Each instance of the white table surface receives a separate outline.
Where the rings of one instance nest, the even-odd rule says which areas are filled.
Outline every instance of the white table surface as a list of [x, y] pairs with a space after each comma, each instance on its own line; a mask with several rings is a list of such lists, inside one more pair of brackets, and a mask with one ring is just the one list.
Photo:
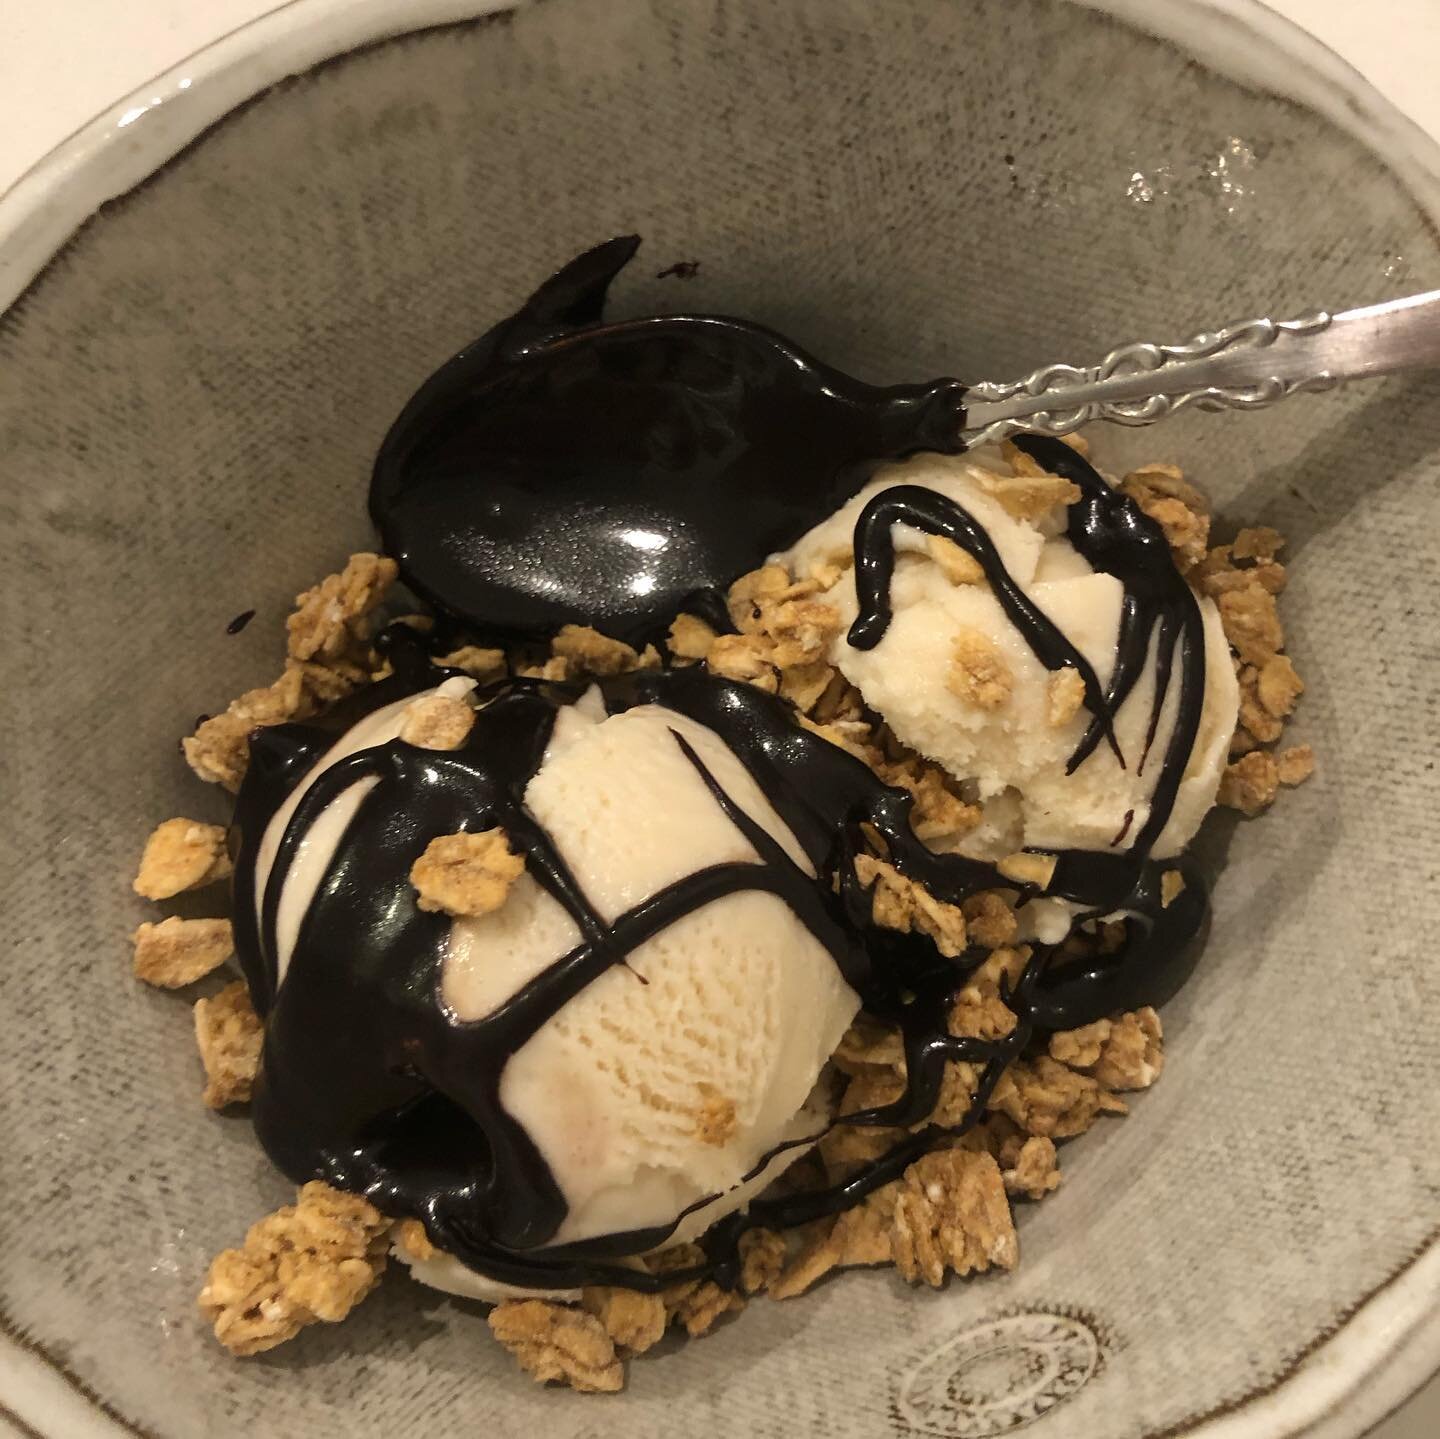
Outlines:
[[[273, 0], [15, 0], [0, 0], [0, 185], [2, 191], [31, 164], [102, 108], [206, 43], [276, 6]], [[1274, 8], [1306, 27], [1335, 49], [1415, 120], [1440, 137], [1440, 0], [1270, 0]], [[1435, 1439], [1440, 1433], [1440, 1380], [1439, 1376], [1419, 1397], [1374, 1432], [1370, 1439]]]

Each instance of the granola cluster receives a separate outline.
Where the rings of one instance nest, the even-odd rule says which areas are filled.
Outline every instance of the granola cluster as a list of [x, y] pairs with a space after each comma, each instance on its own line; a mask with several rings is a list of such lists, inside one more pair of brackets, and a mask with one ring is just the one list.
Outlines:
[[1277, 601], [1287, 582], [1286, 568], [1278, 557], [1285, 540], [1275, 529], [1263, 526], [1242, 529], [1231, 543], [1210, 547], [1211, 516], [1207, 499], [1172, 466], [1150, 465], [1128, 474], [1120, 486], [1164, 531], [1179, 568], [1196, 590], [1215, 601], [1232, 654], [1240, 689], [1240, 713], [1216, 802], [1252, 817], [1271, 806], [1281, 786], [1299, 785], [1313, 773], [1316, 759], [1309, 744], [1275, 749], [1305, 687], [1285, 649], [1285, 636]]
[[876, 925], [903, 933], [920, 932], [930, 937], [941, 954], [948, 958], [958, 958], [966, 948], [966, 922], [962, 910], [955, 905], [938, 901], [922, 886], [903, 875], [892, 864], [866, 854], [856, 856], [855, 868], [861, 884], [873, 893], [872, 918]]
[[370, 645], [375, 613], [399, 573], [394, 561], [387, 557], [365, 553], [353, 555], [341, 573], [332, 575], [296, 597], [296, 608], [287, 621], [287, 659], [281, 676], [269, 685], [249, 691], [231, 703], [223, 713], [203, 720], [182, 745], [185, 757], [198, 777], [236, 791], [248, 764], [249, 736], [255, 729], [309, 717], [382, 675], [385, 667]]
[[251, 1002], [248, 988], [244, 981], [234, 981], [211, 998], [197, 1000], [194, 1009], [196, 1039], [206, 1077], [206, 1086], [201, 1099], [207, 1106], [217, 1110], [249, 1101], [259, 1064], [263, 1030]]
[[418, 748], [453, 751], [462, 745], [473, 727], [475, 711], [463, 698], [443, 694], [434, 694], [412, 701], [404, 714], [399, 736], [401, 740]]
[[607, 637], [592, 627], [569, 624], [562, 627], [551, 643], [547, 652], [541, 655], [515, 654], [508, 659], [511, 669], [517, 676], [561, 682], [592, 678], [608, 678], [635, 671], [659, 668], [662, 658], [653, 645], [647, 645], [642, 652], [623, 642]]
[[956, 632], [952, 642], [952, 655], [947, 687], [961, 700], [972, 707], [983, 710], [999, 709], [1010, 699], [1014, 682], [1013, 675], [1001, 651], [988, 636], [973, 628], [963, 628]]
[[504, 830], [494, 829], [478, 832], [463, 832], [435, 838], [412, 867], [410, 877], [420, 910], [445, 913], [455, 917], [477, 917], [499, 909], [524, 869], [524, 856], [511, 851]]
[[[624, 1386], [625, 1361], [654, 1347], [672, 1325], [694, 1339], [708, 1333], [722, 1316], [744, 1310], [748, 1299], [771, 1287], [787, 1264], [787, 1244], [780, 1235], [757, 1228], [740, 1239], [740, 1275], [737, 1289], [727, 1290], [710, 1280], [680, 1279], [652, 1293], [612, 1286], [586, 1286], [575, 1304], [533, 1299], [508, 1301], [496, 1305], [490, 1316], [490, 1328], [538, 1383], [557, 1381], [583, 1392], [614, 1392]], [[652, 1274], [662, 1276], [698, 1266], [704, 1255], [696, 1244], [682, 1244], [648, 1257], [644, 1263]]]
[[[983, 487], [1015, 518], [1025, 521], [1038, 520], [1058, 506], [1068, 506], [1082, 499], [1081, 489], [1072, 482], [1047, 470], [1012, 441], [1003, 441], [1000, 454], [1011, 470], [1010, 477], [990, 472], [979, 477]], [[1074, 434], [1064, 437], [1064, 442], [1083, 455], [1089, 455], [1089, 444], [1083, 437]]]
[[[286, 624], [287, 658], [280, 678], [237, 698], [222, 714], [204, 719], [181, 746], [188, 762], [199, 778], [237, 790], [248, 763], [249, 739], [255, 729], [310, 716], [384, 674], [386, 667], [371, 645], [377, 610], [398, 573], [393, 560], [371, 554], [356, 554], [341, 571], [298, 595]], [[214, 1110], [247, 1101], [258, 1070], [262, 1031], [244, 982], [235, 982], [193, 1003], [194, 1032], [206, 1080], [202, 1098]], [[179, 816], [162, 822], [146, 841], [132, 889], [145, 899], [163, 902], [229, 878], [232, 870], [224, 827]], [[230, 962], [235, 952], [229, 919], [171, 917], [141, 924], [133, 934], [133, 969], [138, 980], [163, 989], [181, 989], [198, 983]], [[460, 744], [474, 715], [467, 705], [439, 697], [414, 708], [411, 742], [446, 748]], [[464, 731], [457, 710], [464, 711]]]
[[223, 919], [183, 919], [173, 916], [157, 923], [143, 922], [134, 933], [134, 974], [144, 982], [161, 988], [176, 989], [195, 983], [225, 964], [233, 956], [233, 941], [230, 921]]
[[624, 1368], [616, 1350], [616, 1345], [601, 1319], [584, 1309], [532, 1299], [499, 1303], [490, 1311], [489, 1324], [493, 1334], [538, 1382], [558, 1381], [581, 1392], [616, 1392], [624, 1386]]
[[214, 1260], [197, 1302], [219, 1341], [236, 1355], [249, 1356], [274, 1348], [314, 1322], [339, 1322], [372, 1291], [385, 1267], [391, 1223], [363, 1198], [336, 1190], [317, 1180], [301, 1187], [295, 1205], [282, 1208], [251, 1226], [242, 1248], [224, 1250]]
[[839, 681], [838, 672], [824, 660], [831, 643], [840, 631], [840, 617], [836, 607], [813, 598], [839, 578], [840, 568], [824, 568], [802, 579], [793, 578], [782, 564], [770, 564], [739, 578], [728, 591], [727, 608], [735, 633], [718, 634], [700, 618], [684, 613], [673, 622], [667, 643], [674, 664], [703, 661], [712, 672], [790, 699], [802, 713], [809, 713]]
[[223, 827], [180, 818], [164, 821], [154, 832], [146, 843], [133, 889], [141, 896], [158, 902], [227, 878], [231, 875], [231, 863], [226, 848], [226, 835]]

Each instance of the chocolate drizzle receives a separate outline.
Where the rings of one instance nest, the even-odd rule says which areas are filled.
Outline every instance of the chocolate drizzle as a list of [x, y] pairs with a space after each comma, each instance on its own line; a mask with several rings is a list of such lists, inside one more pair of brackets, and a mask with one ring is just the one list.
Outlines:
[[[703, 1274], [734, 1283], [739, 1235], [753, 1225], [784, 1229], [857, 1203], [942, 1139], [976, 1122], [1005, 1066], [1039, 1035], [1168, 998], [1188, 974], [1207, 914], [1206, 885], [1183, 860], [1184, 891], [1165, 906], [1151, 850], [1166, 825], [1199, 728], [1206, 673], [1201, 613], [1155, 525], [1063, 443], [1029, 438], [1021, 448], [1083, 491], [1070, 513], [1069, 539], [1090, 564], [1125, 587], [1115, 664], [1108, 686], [1009, 576], [984, 531], [960, 505], [913, 485], [882, 491], [856, 524], [858, 614], [849, 643], [871, 648], [888, 625], [895, 523], [946, 536], [975, 556], [1021, 636], [1049, 670], [1072, 664], [1082, 675], [1090, 723], [1069, 764], [1073, 773], [1103, 740], [1142, 773], [1177, 672], [1176, 714], [1144, 825], [1126, 849], [1061, 852], [1048, 893], [1079, 905], [1082, 919], [1125, 913], [1128, 939], [1118, 952], [1080, 963], [1041, 945], [1004, 1001], [1018, 1017], [1012, 1033], [993, 1041], [950, 1035], [946, 1021], [956, 990], [985, 954], [945, 960], [926, 938], [875, 928], [852, 862], [875, 831], [898, 869], [948, 903], [997, 886], [1035, 894], [979, 860], [932, 852], [913, 835], [910, 794], [884, 784], [863, 762], [798, 726], [783, 700], [695, 669], [636, 673], [599, 685], [608, 713], [657, 704], [713, 731], [733, 751], [790, 829], [816, 872], [813, 879], [728, 796], [678, 729], [671, 734], [760, 862], [715, 865], [683, 878], [606, 924], [523, 802], [558, 714], [583, 688], [512, 679], [479, 693], [475, 725], [461, 749], [430, 752], [396, 740], [341, 759], [314, 779], [288, 823], [263, 896], [256, 893], [256, 855], [270, 819], [360, 710], [257, 732], [236, 812], [236, 944], [267, 1033], [253, 1116], [262, 1144], [285, 1173], [366, 1194], [387, 1214], [420, 1218], [436, 1245], [498, 1282], [552, 1289], [599, 1283], [658, 1289], [661, 1279], [618, 1262], [664, 1244], [673, 1226], [550, 1244], [567, 1214], [564, 1197], [535, 1143], [498, 1101], [503, 1066], [564, 1004], [654, 934], [721, 896], [757, 889], [779, 896], [829, 953], [870, 1014], [900, 1027], [908, 1066], [901, 1097], [835, 1123], [915, 1128], [885, 1154], [836, 1186], [757, 1200], [706, 1232], [704, 1264], [663, 1281]], [[440, 372], [405, 410], [377, 464], [371, 508], [410, 581], [453, 619], [522, 635], [575, 619], [634, 636], [689, 606], [716, 614], [718, 588], [823, 517], [853, 491], [863, 462], [917, 448], [957, 448], [958, 384], [880, 391], [858, 386], [755, 327], [709, 317], [599, 324], [605, 290], [635, 244], [613, 240], [562, 270], [521, 312]], [[417, 909], [407, 875], [435, 836], [497, 826], [525, 853], [527, 870], [573, 918], [582, 939], [486, 1018], [462, 1023], [442, 1004], [440, 983], [449, 919]], [[283, 984], [277, 984], [276, 913], [288, 868], [314, 822], [347, 788], [369, 784], [302, 921]], [[452, 673], [433, 665], [410, 630], [391, 633], [395, 675], [363, 697], [366, 710], [433, 686]], [[1112, 722], [1155, 645], [1157, 685], [1145, 754], [1121, 755]], [[950, 1061], [979, 1067], [969, 1114], [948, 1132], [929, 1124]], [[535, 575], [517, 561], [557, 513], [573, 546], [596, 545], [593, 567], [569, 570], [549, 550]], [[665, 538], [654, 566], [614, 539], [626, 526]]]

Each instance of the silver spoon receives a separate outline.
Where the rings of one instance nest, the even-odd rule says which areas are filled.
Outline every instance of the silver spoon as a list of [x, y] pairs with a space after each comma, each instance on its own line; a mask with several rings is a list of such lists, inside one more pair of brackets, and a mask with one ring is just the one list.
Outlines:
[[1440, 292], [1332, 316], [1322, 313], [1291, 321], [1254, 320], [1177, 345], [1132, 344], [1114, 352], [1092, 370], [1052, 364], [1014, 383], [968, 386], [956, 378], [878, 388], [845, 375], [764, 326], [719, 314], [657, 315], [605, 320], [608, 287], [637, 251], [638, 237], [620, 235], [571, 260], [520, 307], [426, 380], [392, 427], [375, 464], [369, 507], [410, 588], [440, 609], [490, 633], [539, 637], [571, 622], [644, 643], [697, 595], [716, 594], [847, 501], [878, 464], [924, 451], [952, 454], [1024, 430], [1057, 437], [1096, 418], [1147, 424], [1185, 405], [1257, 408], [1295, 392], [1411, 365], [1440, 363]]
[[968, 388], [964, 440], [971, 447], [1023, 432], [1061, 436], [1099, 419], [1133, 426], [1154, 423], [1189, 405], [1202, 410], [1263, 409], [1296, 393], [1328, 390], [1348, 380], [1440, 365], [1440, 289], [1334, 314], [1322, 310], [1291, 320], [1251, 319], [1171, 345], [1136, 341], [1113, 350], [1090, 369], [1053, 363], [1012, 382], [983, 381]]

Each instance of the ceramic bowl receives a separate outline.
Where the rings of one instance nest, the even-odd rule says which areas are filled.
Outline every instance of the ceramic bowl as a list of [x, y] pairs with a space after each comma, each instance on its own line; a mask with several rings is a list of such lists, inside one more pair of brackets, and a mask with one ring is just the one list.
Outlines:
[[1022, 1216], [1017, 1272], [915, 1293], [888, 1272], [854, 1272], [791, 1304], [758, 1303], [711, 1338], [637, 1361], [619, 1398], [541, 1391], [490, 1340], [481, 1311], [394, 1278], [351, 1319], [250, 1362], [229, 1359], [198, 1320], [193, 1299], [208, 1259], [286, 1195], [239, 1118], [204, 1111], [187, 1004], [130, 979], [127, 934], [147, 913], [128, 886], [144, 835], [166, 815], [223, 816], [175, 750], [197, 714], [270, 677], [289, 600], [370, 538], [362, 502], [369, 463], [390, 419], [419, 380], [570, 255], [613, 232], [639, 230], [647, 245], [615, 295], [616, 313], [702, 308], [756, 317], [864, 378], [1007, 377], [1054, 358], [1087, 361], [1128, 338], [1180, 339], [1209, 323], [1360, 303], [1440, 284], [1436, 153], [1332, 57], [1252, 4], [972, 0], [548, 0], [517, 8], [471, 0], [299, 0], [170, 73], [97, 120], [0, 202], [0, 541], [4, 557], [4, 910], [10, 953], [1, 970], [0, 1429], [56, 1436], [471, 1435], [995, 1436], [1029, 1423], [1037, 1439], [1343, 1439], [1382, 1416], [1440, 1359], [1439, 977], [1427, 935], [1437, 924], [1436, 579], [1440, 390], [1426, 379], [1295, 400], [1261, 416], [1195, 417], [1097, 437], [1103, 459], [1177, 458], [1232, 521], [1272, 523], [1290, 536], [1289, 642], [1309, 687], [1294, 734], [1319, 752], [1318, 778], [1233, 835], [1204, 962], [1168, 1013], [1165, 1081], [1066, 1151], [1064, 1189]]

